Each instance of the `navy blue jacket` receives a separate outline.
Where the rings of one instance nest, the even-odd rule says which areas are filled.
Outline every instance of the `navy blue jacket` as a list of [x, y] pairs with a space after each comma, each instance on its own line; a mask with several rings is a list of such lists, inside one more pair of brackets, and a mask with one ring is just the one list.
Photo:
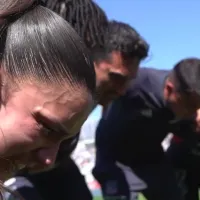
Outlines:
[[182, 136], [187, 139], [194, 140], [195, 134], [191, 132], [191, 124], [187, 121], [176, 121], [174, 115], [167, 105], [163, 97], [164, 83], [170, 71], [147, 68], [141, 68], [136, 79], [132, 81], [130, 86], [126, 94], [113, 102], [104, 113], [104, 114], [97, 128], [96, 135], [96, 146], [97, 150], [96, 155], [96, 164], [94, 171], [102, 170], [112, 168], [113, 164], [118, 161], [126, 165], [133, 166], [139, 165], [145, 163], [153, 163], [158, 162], [162, 159], [164, 154], [161, 143], [168, 133], [172, 132]]

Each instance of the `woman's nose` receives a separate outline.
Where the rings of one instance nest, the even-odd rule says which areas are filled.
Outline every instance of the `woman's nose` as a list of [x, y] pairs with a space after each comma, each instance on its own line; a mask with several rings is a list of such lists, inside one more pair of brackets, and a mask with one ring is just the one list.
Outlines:
[[37, 151], [37, 160], [43, 165], [50, 166], [48, 165], [53, 165], [55, 162], [59, 148], [60, 144], [61, 143], [57, 144], [53, 146], [48, 148], [44, 148]]

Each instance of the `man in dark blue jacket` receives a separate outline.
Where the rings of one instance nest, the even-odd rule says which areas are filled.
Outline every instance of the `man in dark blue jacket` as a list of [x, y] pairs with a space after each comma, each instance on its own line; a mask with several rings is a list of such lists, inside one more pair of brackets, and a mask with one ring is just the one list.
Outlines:
[[167, 134], [171, 132], [185, 138], [190, 145], [194, 145], [198, 134], [191, 130], [199, 125], [195, 114], [200, 107], [200, 60], [195, 58], [181, 60], [171, 71], [160, 70], [148, 68], [140, 68], [137, 78], [133, 80], [126, 94], [113, 102], [104, 113], [96, 132], [96, 145], [97, 149], [96, 156], [96, 164], [93, 171], [94, 175], [101, 185], [103, 193], [105, 199], [112, 199], [114, 198], [132, 200], [137, 198], [138, 192], [142, 192], [148, 200], [178, 200], [182, 199], [179, 189], [177, 185], [172, 167], [166, 158], [162, 148], [161, 143]]

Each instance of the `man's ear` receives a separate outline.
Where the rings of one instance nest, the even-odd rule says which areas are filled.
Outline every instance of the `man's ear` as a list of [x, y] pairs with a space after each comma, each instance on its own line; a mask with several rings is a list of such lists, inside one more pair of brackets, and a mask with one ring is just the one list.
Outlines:
[[173, 93], [174, 93], [175, 89], [173, 82], [171, 80], [167, 79], [165, 83], [164, 90], [164, 94], [165, 98], [168, 98], [166, 99], [170, 98]]
[[172, 92], [174, 92], [175, 88], [174, 89], [174, 84], [169, 80], [167, 80], [166, 83], [166, 88], [168, 91], [170, 95]]

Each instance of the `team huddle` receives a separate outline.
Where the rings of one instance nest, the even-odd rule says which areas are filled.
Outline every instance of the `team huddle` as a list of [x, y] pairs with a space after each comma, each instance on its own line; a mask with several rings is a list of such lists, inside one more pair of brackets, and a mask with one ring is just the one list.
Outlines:
[[[95, 163], [92, 173], [100, 185], [104, 200], [137, 200], [140, 193], [148, 200], [198, 200], [198, 190], [200, 182], [200, 156], [200, 58], [184, 58], [174, 65], [171, 70], [161, 70], [152, 68], [140, 67], [142, 61], [149, 56], [149, 44], [135, 29], [128, 24], [114, 20], [109, 20], [103, 10], [92, 0], [4, 0], [0, 5], [0, 37], [1, 89], [0, 130], [2, 134], [0, 145], [0, 153], [3, 159], [0, 163], [0, 172], [5, 188], [10, 191], [2, 193], [6, 200], [18, 199], [31, 200], [93, 200], [92, 196], [83, 177], [71, 156], [79, 141], [80, 129], [90, 112], [99, 104], [103, 106], [103, 113], [96, 130], [95, 141], [96, 150]], [[169, 147], [165, 151], [162, 146], [163, 141], [169, 133], [173, 134]], [[14, 168], [10, 169], [10, 163]]]

